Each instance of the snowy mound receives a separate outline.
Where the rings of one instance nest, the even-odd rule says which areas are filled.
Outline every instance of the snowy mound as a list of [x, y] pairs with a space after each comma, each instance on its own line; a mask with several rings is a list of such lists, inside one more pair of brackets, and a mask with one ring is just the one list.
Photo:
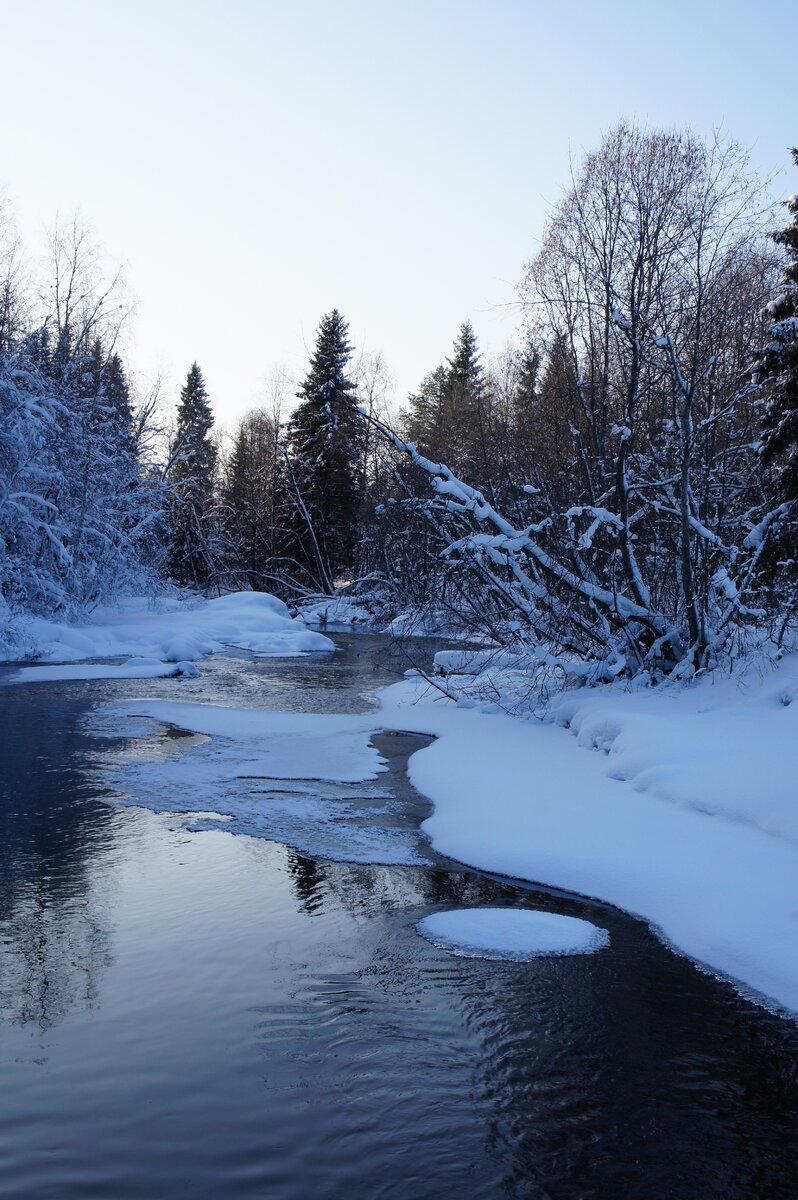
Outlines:
[[4, 681], [10, 683], [25, 683], [63, 681], [81, 681], [111, 679], [134, 679], [166, 677], [183, 674], [200, 673], [191, 662], [180, 663], [166, 662], [155, 659], [138, 657], [129, 659], [126, 663], [116, 666], [96, 664], [34, 666], [21, 668], [8, 674]]
[[117, 608], [97, 608], [88, 624], [66, 625], [38, 619], [29, 621], [25, 630], [26, 644], [18, 656], [51, 663], [132, 655], [170, 663], [193, 662], [229, 646], [249, 650], [259, 656], [290, 656], [335, 650], [331, 640], [319, 633], [308, 629], [301, 620], [293, 619], [284, 603], [269, 593], [240, 592], [209, 600], [162, 599], [156, 603], [142, 597], [124, 600]]
[[382, 616], [385, 606], [379, 597], [366, 600], [345, 596], [335, 596], [300, 604], [299, 609], [302, 619], [309, 625], [324, 625], [372, 626], [386, 623]]
[[498, 959], [525, 960], [540, 956], [567, 955], [592, 952], [608, 945], [610, 937], [605, 930], [584, 920], [547, 912], [505, 908], [477, 908], [456, 910], [434, 913], [418, 922], [417, 929], [421, 934], [436, 945], [462, 956]]

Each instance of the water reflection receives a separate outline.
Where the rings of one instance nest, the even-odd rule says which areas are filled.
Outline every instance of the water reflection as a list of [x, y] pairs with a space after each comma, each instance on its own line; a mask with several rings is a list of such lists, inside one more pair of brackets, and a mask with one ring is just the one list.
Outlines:
[[110, 939], [102, 917], [102, 899], [91, 877], [93, 860], [110, 847], [116, 816], [113, 810], [97, 799], [81, 768], [87, 743], [76, 728], [83, 705], [50, 698], [43, 700], [21, 689], [3, 694], [3, 735], [0, 745], [0, 936], [2, 947], [2, 971], [0, 975], [0, 1008], [4, 1019], [48, 1027], [76, 1005], [90, 1006], [96, 1002], [98, 977], [110, 960]]
[[[430, 868], [390, 867], [334, 862], [261, 839], [188, 832], [180, 817], [114, 808], [97, 795], [92, 745], [75, 730], [87, 701], [130, 692], [125, 685], [92, 685], [7, 692], [0, 781], [0, 1005], [8, 1024], [0, 1032], [4, 1086], [0, 1091], [0, 1188], [25, 1200], [40, 1196], [232, 1200], [341, 1200], [511, 1197], [560, 1200], [751, 1200], [793, 1200], [798, 1172], [798, 1030], [751, 1005], [665, 948], [639, 923], [600, 904], [484, 876], [437, 857]], [[455, 958], [415, 934], [416, 921], [436, 908], [482, 904], [528, 905], [588, 918], [610, 930], [611, 948], [590, 956], [514, 963]], [[286, 694], [331, 709], [360, 703], [378, 669], [343, 655], [316, 665], [323, 682], [314, 694], [313, 664], [216, 661], [201, 681], [147, 681], [151, 693], [239, 704], [245, 694], [284, 708]], [[382, 738], [397, 825], [415, 828], [427, 809], [407, 784], [403, 761], [419, 739]], [[196, 744], [165, 732], [164, 751], [173, 760]]]
[[287, 847], [286, 863], [299, 907], [311, 916], [321, 908], [323, 900], [322, 884], [324, 880], [324, 867], [311, 858]]
[[[333, 1061], [333, 1075], [341, 1070], [339, 1050], [345, 1045], [348, 1085], [358, 1087], [363, 1108], [379, 1111], [383, 1094], [403, 1096], [403, 1116], [384, 1111], [385, 1123], [411, 1140], [419, 1124], [425, 1132], [414, 1153], [442, 1189], [465, 1187], [469, 1196], [556, 1197], [641, 1197], [793, 1198], [798, 1159], [798, 1035], [791, 1025], [741, 1000], [728, 986], [698, 972], [685, 960], [661, 947], [645, 927], [608, 908], [460, 871], [434, 871], [328, 864], [317, 889], [319, 906], [375, 916], [377, 930], [361, 929], [362, 962], [347, 977], [312, 976], [296, 1000], [296, 1025], [288, 1026], [283, 1011], [279, 1037], [307, 1039], [307, 1007], [325, 1008], [314, 1026], [313, 1084], [334, 1085], [320, 1064]], [[412, 936], [415, 919], [436, 905], [518, 903], [584, 917], [611, 929], [611, 950], [590, 956], [540, 959], [524, 964], [458, 959]], [[379, 1083], [361, 1069], [378, 1046]], [[412, 1154], [394, 1146], [391, 1151], [413, 1179]], [[276, 1029], [265, 1023], [264, 1034], [273, 1060]], [[433, 1195], [435, 1190], [419, 1181], [419, 1193], [400, 1190], [401, 1195]], [[329, 1147], [328, 1169], [347, 1171]], [[357, 1010], [356, 1027], [347, 1019]]]

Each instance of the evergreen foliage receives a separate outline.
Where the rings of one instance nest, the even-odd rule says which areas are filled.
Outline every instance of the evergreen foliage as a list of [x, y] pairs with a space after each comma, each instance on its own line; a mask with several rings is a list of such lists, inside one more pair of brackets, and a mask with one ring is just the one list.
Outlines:
[[348, 324], [336, 308], [321, 319], [308, 373], [297, 395], [300, 401], [289, 422], [286, 492], [291, 540], [287, 551], [323, 590], [328, 590], [335, 578], [351, 571], [354, 561], [361, 494], [359, 465], [363, 446], [363, 421], [357, 409], [354, 384], [346, 373], [353, 349], [348, 340]]
[[227, 540], [227, 557], [235, 577], [239, 577], [255, 590], [269, 590], [274, 581], [275, 502], [278, 444], [275, 423], [268, 413], [262, 410], [255, 410], [245, 416], [237, 428], [227, 466], [223, 491], [225, 532]]
[[[691, 672], [712, 667], [765, 628], [783, 642], [798, 600], [798, 201], [787, 201], [792, 222], [774, 238], [789, 259], [780, 296], [762, 311], [778, 287], [782, 263], [761, 229], [761, 198], [735, 145], [704, 145], [687, 132], [647, 132], [620, 125], [586, 161], [554, 214], [523, 282], [531, 332], [523, 344], [485, 365], [470, 321], [462, 323], [449, 356], [423, 379], [403, 416], [404, 441], [383, 425], [388, 374], [380, 356], [366, 356], [352, 369], [348, 326], [338, 309], [324, 315], [294, 413], [281, 439], [280, 392], [270, 412], [252, 412], [239, 424], [227, 460], [218, 461], [213, 415], [200, 367], [192, 363], [182, 390], [166, 463], [149, 461], [148, 411], [136, 406], [118, 346], [118, 305], [92, 272], [96, 259], [79, 228], [54, 238], [50, 310], [31, 319], [0, 214], [0, 609], [75, 616], [166, 571], [181, 586], [267, 587], [289, 595], [355, 581], [360, 589], [380, 585], [408, 610], [428, 604], [501, 644], [517, 643], [590, 678]], [[751, 379], [752, 353], [765, 340], [760, 375]]]
[[40, 353], [47, 340], [40, 329], [8, 355], [0, 355], [0, 591], [6, 614], [19, 610], [44, 614], [75, 614], [126, 589], [147, 587], [155, 566], [151, 533], [161, 506], [161, 491], [147, 475], [134, 425], [124, 370], [117, 356], [107, 359], [98, 340], [87, 354], [62, 361], [58, 379]]
[[[761, 463], [754, 449], [759, 433], [759, 388], [751, 379], [751, 352], [762, 337], [762, 307], [774, 284], [775, 257], [763, 239], [761, 196], [738, 147], [719, 141], [706, 147], [689, 133], [645, 131], [621, 125], [587, 159], [555, 213], [525, 278], [524, 293], [537, 338], [514, 363], [507, 355], [497, 370], [482, 371], [473, 330], [464, 325], [450, 360], [443, 454], [430, 444], [428, 407], [413, 400], [405, 429], [414, 448], [394, 438], [393, 444], [406, 456], [405, 490], [384, 518], [399, 543], [410, 529], [424, 556], [404, 593], [412, 598], [424, 576], [434, 601], [501, 644], [516, 641], [592, 665], [593, 677], [644, 672], [690, 674], [735, 651], [763, 617], [758, 576], [768, 532], [758, 519], [763, 498]], [[419, 470], [432, 477], [433, 496], [423, 504]], [[778, 617], [781, 592], [767, 598], [768, 615]]]
[[449, 463], [463, 476], [473, 478], [485, 459], [486, 441], [486, 404], [489, 399], [489, 390], [475, 333], [470, 322], [464, 321], [453, 346], [452, 356], [423, 379], [418, 392], [409, 397], [409, 406], [404, 422], [406, 435], [428, 457]]
[[405, 427], [408, 439], [416, 444], [430, 458], [439, 459], [445, 456], [449, 448], [448, 427], [450, 414], [449, 405], [451, 394], [449, 367], [441, 364], [423, 378], [417, 392], [411, 395], [408, 400], [409, 407], [405, 419]]
[[458, 336], [454, 344], [452, 357], [448, 361], [450, 385], [455, 396], [467, 403], [472, 402], [480, 396], [486, 385], [476, 335], [469, 320], [461, 324]]
[[[768, 306], [769, 315], [776, 319], [770, 330], [770, 341], [764, 356], [764, 371], [772, 386], [772, 393], [763, 418], [762, 459], [769, 468], [773, 502], [798, 502], [798, 195], [785, 202], [793, 220], [784, 229], [773, 235], [774, 241], [785, 248], [789, 261], [785, 271], [783, 293]], [[798, 149], [791, 152], [798, 167]]]
[[171, 475], [172, 499], [172, 529], [170, 563], [170, 574], [179, 585], [205, 588], [215, 574], [216, 506], [214, 492], [216, 478], [217, 452], [210, 435], [214, 420], [201, 370], [195, 361], [189, 370], [181, 392], [177, 415], [176, 450]]

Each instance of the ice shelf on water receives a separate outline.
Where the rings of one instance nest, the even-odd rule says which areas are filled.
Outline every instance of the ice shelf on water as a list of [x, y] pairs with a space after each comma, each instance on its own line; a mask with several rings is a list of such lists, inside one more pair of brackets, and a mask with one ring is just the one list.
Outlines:
[[[191, 830], [222, 828], [227, 832], [264, 838], [285, 844], [314, 857], [357, 863], [423, 866], [431, 861], [416, 823], [405, 821], [391, 791], [375, 784], [387, 765], [371, 741], [374, 716], [272, 712], [150, 700], [111, 703], [89, 714], [85, 722], [94, 735], [126, 737], [125, 748], [104, 750], [96, 759], [104, 784], [115, 789], [117, 802], [180, 815]], [[183, 741], [164, 736], [168, 728], [186, 730], [198, 736]], [[140, 745], [131, 753], [131, 741]]]

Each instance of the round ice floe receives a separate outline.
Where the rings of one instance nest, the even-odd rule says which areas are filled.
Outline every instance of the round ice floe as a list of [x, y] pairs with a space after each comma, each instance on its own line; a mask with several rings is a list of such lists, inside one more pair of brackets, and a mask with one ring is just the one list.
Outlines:
[[592, 952], [608, 945], [609, 937], [607, 931], [584, 920], [548, 912], [513, 908], [474, 908], [433, 913], [417, 924], [418, 932], [435, 944], [457, 955], [501, 959], [525, 960], [540, 956], [567, 955]]

